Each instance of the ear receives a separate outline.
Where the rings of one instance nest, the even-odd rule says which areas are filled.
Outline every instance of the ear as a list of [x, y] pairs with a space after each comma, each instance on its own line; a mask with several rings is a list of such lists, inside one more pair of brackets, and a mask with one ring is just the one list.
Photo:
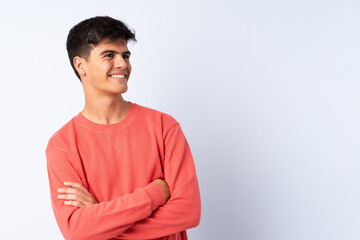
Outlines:
[[85, 76], [86, 74], [85, 68], [86, 64], [86, 63], [85, 59], [82, 58], [78, 56], [75, 56], [73, 60], [74, 67], [75, 67], [77, 71], [80, 76]]

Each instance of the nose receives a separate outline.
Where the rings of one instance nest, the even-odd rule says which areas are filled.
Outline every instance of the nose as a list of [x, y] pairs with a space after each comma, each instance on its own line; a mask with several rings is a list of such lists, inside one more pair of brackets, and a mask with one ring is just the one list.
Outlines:
[[117, 68], [126, 68], [127, 66], [127, 64], [125, 60], [121, 55], [117, 55], [114, 60], [114, 67]]

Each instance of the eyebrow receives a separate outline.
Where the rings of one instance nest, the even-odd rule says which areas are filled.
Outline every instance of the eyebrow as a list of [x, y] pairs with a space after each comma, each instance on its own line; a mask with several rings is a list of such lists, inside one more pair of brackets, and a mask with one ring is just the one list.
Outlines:
[[[109, 54], [107, 53], [112, 53], [119, 54], [120, 52], [112, 50], [106, 50], [102, 52], [101, 51], [100, 55]], [[131, 52], [130, 51], [126, 51], [121, 53], [122, 55], [126, 54], [131, 55]]]

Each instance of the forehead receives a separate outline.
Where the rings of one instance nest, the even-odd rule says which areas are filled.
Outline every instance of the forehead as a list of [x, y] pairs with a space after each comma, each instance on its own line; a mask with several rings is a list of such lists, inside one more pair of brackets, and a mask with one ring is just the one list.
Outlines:
[[113, 40], [106, 38], [101, 41], [95, 46], [92, 49], [90, 53], [99, 53], [105, 50], [112, 50], [121, 52], [128, 51], [127, 45], [127, 41], [123, 38], [121, 38]]

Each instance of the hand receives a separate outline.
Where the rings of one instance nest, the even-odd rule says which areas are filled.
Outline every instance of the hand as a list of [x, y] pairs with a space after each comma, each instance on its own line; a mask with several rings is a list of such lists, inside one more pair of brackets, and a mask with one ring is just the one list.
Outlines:
[[165, 203], [169, 200], [171, 195], [170, 194], [170, 189], [168, 185], [164, 179], [157, 179], [152, 182], [156, 184], [162, 189], [162, 190], [165, 196]]
[[64, 202], [64, 204], [69, 205], [75, 206], [80, 208], [86, 206], [92, 205], [98, 203], [95, 199], [87, 190], [82, 184], [74, 182], [65, 182], [64, 185], [70, 186], [72, 187], [66, 188], [59, 188], [58, 191], [60, 193], [64, 193], [59, 195], [58, 196], [59, 199], [64, 199], [69, 200]]

